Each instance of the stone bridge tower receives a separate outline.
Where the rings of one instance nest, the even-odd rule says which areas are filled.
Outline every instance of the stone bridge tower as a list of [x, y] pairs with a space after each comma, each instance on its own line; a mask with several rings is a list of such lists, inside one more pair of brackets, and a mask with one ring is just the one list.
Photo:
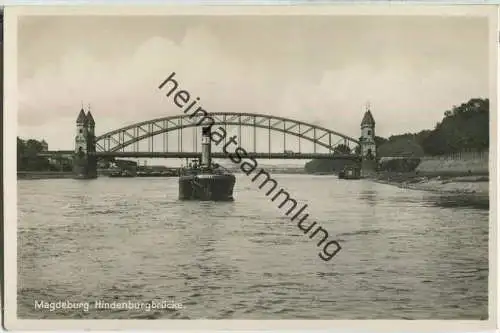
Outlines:
[[90, 179], [97, 178], [97, 160], [96, 153], [95, 130], [95, 122], [89, 110], [87, 115], [82, 107], [76, 121], [76, 127], [75, 146], [73, 162], [73, 171], [75, 175], [75, 178], [82, 179]]
[[362, 176], [368, 176], [376, 172], [377, 163], [376, 158], [375, 127], [375, 121], [368, 105], [363, 118], [361, 122], [361, 127], [360, 148], [362, 161], [361, 164], [361, 172]]

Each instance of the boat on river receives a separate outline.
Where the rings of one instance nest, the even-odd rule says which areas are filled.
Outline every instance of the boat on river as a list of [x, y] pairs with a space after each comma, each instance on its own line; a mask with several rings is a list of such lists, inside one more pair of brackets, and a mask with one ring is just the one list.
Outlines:
[[342, 170], [338, 173], [338, 178], [341, 179], [360, 179], [361, 177], [361, 170], [358, 166], [354, 166], [350, 165], [348, 166], [347, 166]]
[[185, 200], [212, 201], [234, 201], [233, 191], [236, 180], [234, 174], [211, 161], [211, 126], [206, 126], [202, 128], [202, 153], [201, 160], [194, 160], [188, 167], [180, 169], [179, 181], [179, 200]]
[[138, 177], [177, 177], [178, 175], [178, 171], [169, 170], [166, 170], [162, 171], [138, 171], [136, 175]]
[[117, 170], [119, 171], [115, 171], [109, 174], [109, 177], [114, 178], [131, 178], [136, 176], [130, 171], [128, 170]]

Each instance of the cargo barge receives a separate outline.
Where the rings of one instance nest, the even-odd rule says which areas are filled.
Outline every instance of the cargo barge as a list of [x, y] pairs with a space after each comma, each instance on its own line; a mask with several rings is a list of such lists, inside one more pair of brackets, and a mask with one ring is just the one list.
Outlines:
[[110, 178], [131, 178], [135, 177], [134, 173], [128, 170], [119, 170], [111, 173], [109, 175]]
[[355, 166], [346, 166], [345, 168], [338, 173], [338, 178], [341, 179], [360, 179], [361, 177], [361, 170], [359, 167]]
[[233, 191], [236, 180], [234, 174], [216, 164], [212, 163], [211, 158], [211, 126], [206, 126], [202, 128], [202, 155], [200, 161], [194, 161], [193, 165], [181, 169], [179, 177], [179, 200], [185, 200], [212, 201], [234, 201]]

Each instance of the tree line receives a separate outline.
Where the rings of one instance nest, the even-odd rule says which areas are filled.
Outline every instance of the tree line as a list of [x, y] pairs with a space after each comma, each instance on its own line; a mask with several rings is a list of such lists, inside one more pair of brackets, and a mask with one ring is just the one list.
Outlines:
[[[421, 156], [436, 156], [467, 151], [484, 151], [489, 149], [489, 99], [474, 98], [444, 112], [443, 119], [437, 123], [434, 129], [426, 129], [416, 133], [408, 133], [391, 136], [387, 138], [376, 136], [377, 157], [390, 157], [403, 156], [407, 157], [406, 161], [400, 161], [396, 163], [403, 164], [402, 168], [414, 168]], [[352, 162], [339, 160], [313, 160], [305, 164], [305, 170], [310, 173], [339, 171]], [[359, 146], [353, 151], [341, 145], [335, 148], [334, 152], [359, 154]]]
[[58, 165], [50, 162], [49, 158], [36, 155], [44, 150], [42, 141], [31, 139], [24, 140], [18, 137], [17, 138], [17, 171], [72, 171], [71, 162], [63, 159]]
[[[44, 142], [33, 139], [22, 139], [17, 136], [17, 171], [63, 171], [68, 172], [72, 171], [72, 159], [65, 157], [60, 157], [52, 161], [47, 157], [37, 155], [44, 151]], [[118, 160], [114, 158], [101, 158], [99, 162], [100, 167], [105, 169], [110, 168], [112, 162], [114, 162], [118, 168], [125, 169], [137, 167], [137, 163], [133, 161], [123, 160]]]

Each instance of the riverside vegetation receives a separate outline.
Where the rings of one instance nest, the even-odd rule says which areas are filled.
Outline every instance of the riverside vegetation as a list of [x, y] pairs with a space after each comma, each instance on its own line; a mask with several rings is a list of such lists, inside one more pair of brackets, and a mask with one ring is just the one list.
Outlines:
[[[376, 137], [377, 148], [377, 154], [379, 161], [377, 174], [373, 176], [373, 180], [378, 182], [397, 186], [401, 188], [436, 192], [446, 196], [450, 195], [463, 204], [485, 208], [489, 208], [489, 103], [488, 99], [473, 98], [444, 112], [444, 118], [431, 130], [423, 130], [417, 133], [409, 133], [392, 136], [388, 138]], [[335, 173], [342, 169], [349, 162], [341, 161], [314, 160], [306, 164], [306, 173]], [[349, 148], [340, 146], [337, 151], [343, 153], [350, 153]]]
[[[437, 157], [465, 151], [483, 152], [489, 150], [489, 99], [474, 98], [444, 112], [444, 118], [431, 130], [427, 129], [416, 133], [408, 133], [390, 136], [389, 138], [375, 137], [378, 157], [405, 157], [397, 159], [388, 159], [380, 163], [379, 172], [414, 172], [424, 156], [433, 156]], [[306, 173], [326, 173], [337, 172], [342, 169], [348, 164], [354, 162], [338, 160], [313, 160], [305, 164]], [[346, 146], [338, 145], [333, 153], [359, 153], [359, 147], [353, 152]]]
[[63, 164], [62, 170], [50, 162], [50, 160], [46, 157], [41, 157], [37, 155], [44, 150], [44, 142], [32, 139], [24, 140], [18, 137], [17, 138], [17, 171], [71, 171], [72, 167], [70, 163], [72, 161], [64, 161], [67, 162]]

